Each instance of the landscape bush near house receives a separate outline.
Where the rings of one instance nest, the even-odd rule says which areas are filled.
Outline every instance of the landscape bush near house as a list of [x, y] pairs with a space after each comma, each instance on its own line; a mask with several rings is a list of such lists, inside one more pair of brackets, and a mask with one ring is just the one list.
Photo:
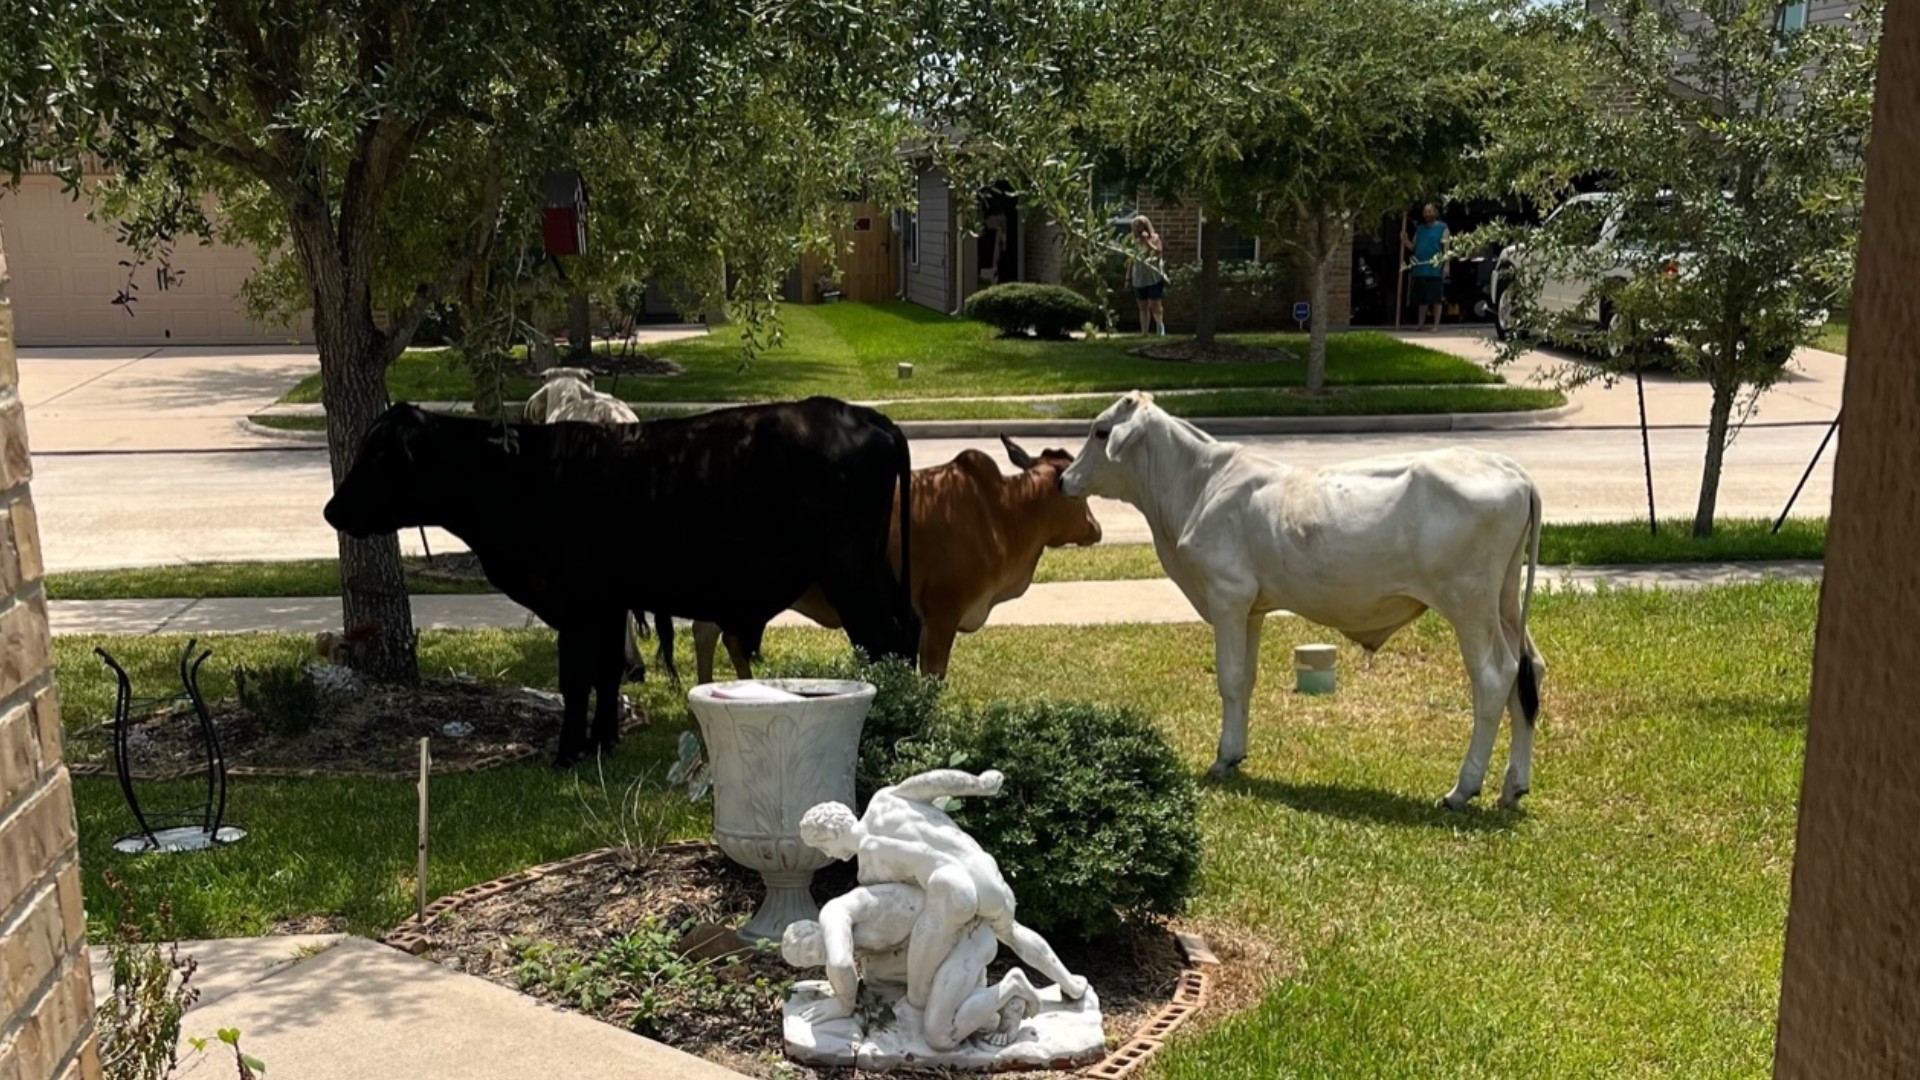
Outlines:
[[[1267, 261], [1235, 260], [1220, 262], [1214, 303], [1217, 330], [1224, 333], [1294, 327], [1291, 318], [1294, 303], [1307, 299], [1300, 273], [1291, 261]], [[1169, 267], [1169, 280], [1164, 303], [1169, 331], [1187, 331], [1195, 325], [1197, 292], [1200, 285], [1201, 265], [1196, 262]], [[1133, 303], [1130, 291], [1121, 286], [1114, 291], [1115, 304], [1128, 311]]]
[[1074, 290], [1058, 285], [1019, 282], [992, 286], [967, 298], [964, 313], [967, 318], [992, 325], [1008, 337], [1032, 336], [1049, 340], [1061, 340], [1097, 319], [1098, 311], [1092, 302]]
[[1131, 709], [1080, 702], [997, 702], [953, 715], [938, 731], [905, 749], [896, 765], [895, 780], [929, 768], [999, 769], [1007, 777], [999, 797], [956, 801], [948, 811], [996, 860], [1018, 899], [1018, 921], [1053, 939], [1088, 941], [1119, 930], [1128, 923], [1180, 914], [1197, 888], [1201, 846], [1196, 785], [1176, 753], [1148, 717]]

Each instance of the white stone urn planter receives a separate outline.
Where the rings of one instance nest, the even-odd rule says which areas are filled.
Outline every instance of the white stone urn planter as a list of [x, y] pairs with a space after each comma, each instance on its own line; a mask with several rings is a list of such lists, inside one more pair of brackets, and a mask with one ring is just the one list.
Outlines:
[[740, 932], [746, 939], [778, 939], [790, 923], [820, 915], [809, 889], [813, 874], [831, 860], [802, 841], [798, 826], [802, 814], [823, 801], [854, 804], [855, 770], [862, 728], [876, 691], [866, 682], [816, 679], [790, 679], [717, 683], [698, 686], [689, 693], [689, 704], [699, 724], [712, 780], [716, 841], [731, 859], [762, 874], [768, 895]]

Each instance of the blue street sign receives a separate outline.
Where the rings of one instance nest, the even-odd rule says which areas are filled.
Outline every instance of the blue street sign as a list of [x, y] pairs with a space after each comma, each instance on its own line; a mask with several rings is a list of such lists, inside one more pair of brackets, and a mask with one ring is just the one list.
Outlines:
[[1293, 308], [1293, 316], [1297, 322], [1304, 322], [1309, 321], [1311, 309], [1309, 303], [1302, 301], [1295, 304]]

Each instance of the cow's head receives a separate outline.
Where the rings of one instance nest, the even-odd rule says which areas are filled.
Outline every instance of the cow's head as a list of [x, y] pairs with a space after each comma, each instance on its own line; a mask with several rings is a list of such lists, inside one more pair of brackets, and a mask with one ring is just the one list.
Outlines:
[[1143, 448], [1150, 416], [1157, 411], [1151, 394], [1133, 390], [1097, 416], [1081, 452], [1062, 478], [1063, 491], [1071, 497], [1095, 496], [1123, 497], [1127, 494], [1128, 470], [1121, 467], [1130, 454], [1138, 454]]
[[361, 441], [352, 467], [323, 510], [324, 519], [335, 529], [361, 539], [435, 522], [427, 520], [438, 486], [433, 477], [433, 463], [439, 457], [436, 418], [414, 405], [394, 404], [368, 430]]
[[1003, 434], [1001, 440], [1011, 462], [1029, 475], [1042, 493], [1034, 512], [1040, 526], [1043, 546], [1090, 545], [1100, 542], [1101, 528], [1085, 499], [1066, 495], [1061, 479], [1074, 462], [1073, 456], [1063, 449], [1045, 449], [1036, 458]]

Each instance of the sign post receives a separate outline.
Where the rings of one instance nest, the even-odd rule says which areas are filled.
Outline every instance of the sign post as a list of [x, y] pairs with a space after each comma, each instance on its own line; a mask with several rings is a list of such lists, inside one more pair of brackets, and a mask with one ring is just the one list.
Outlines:
[[1307, 302], [1301, 301], [1294, 304], [1292, 314], [1302, 332], [1306, 331], [1311, 315], [1311, 305]]

